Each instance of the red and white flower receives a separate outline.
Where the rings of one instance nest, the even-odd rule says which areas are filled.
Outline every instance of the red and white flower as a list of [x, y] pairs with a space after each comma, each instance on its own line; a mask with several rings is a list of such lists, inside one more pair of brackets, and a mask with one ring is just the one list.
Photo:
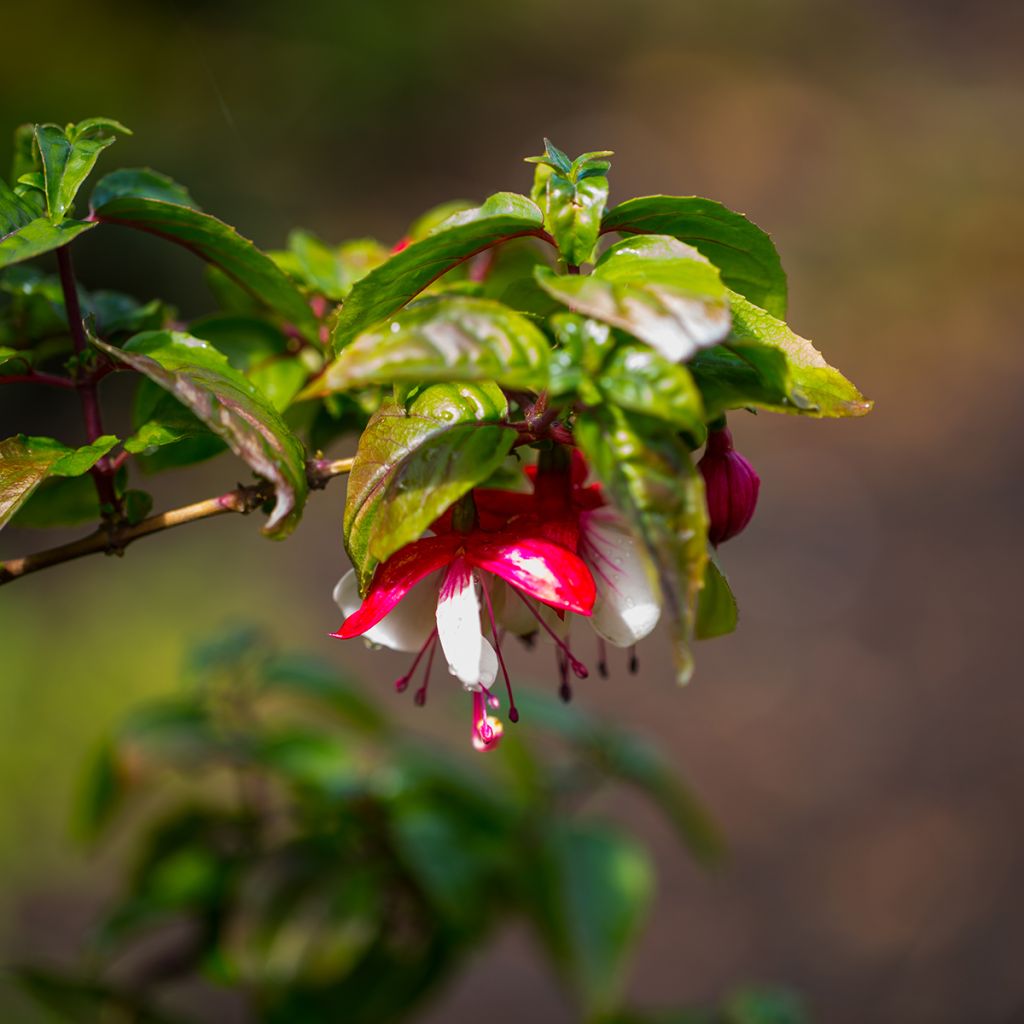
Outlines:
[[[354, 573], [349, 573], [338, 583], [334, 598], [348, 617], [334, 636], [345, 639], [359, 636], [394, 649], [419, 652], [409, 673], [397, 682], [404, 689], [424, 655], [428, 656], [427, 679], [435, 646], [439, 643], [450, 670], [474, 696], [474, 745], [487, 750], [500, 738], [500, 723], [486, 712], [498, 702], [488, 692], [501, 668], [508, 688], [511, 719], [517, 719], [510, 683], [501, 653], [490, 588], [499, 579], [524, 599], [561, 611], [590, 616], [595, 600], [595, 582], [583, 560], [570, 549], [524, 528], [524, 523], [501, 530], [486, 530], [479, 526], [467, 531], [452, 530], [449, 519], [434, 525], [437, 533], [407, 545], [377, 568], [366, 597], [360, 602]], [[490, 625], [494, 646], [484, 637], [481, 621], [484, 610]], [[416, 692], [419, 703], [426, 697], [426, 683]]]

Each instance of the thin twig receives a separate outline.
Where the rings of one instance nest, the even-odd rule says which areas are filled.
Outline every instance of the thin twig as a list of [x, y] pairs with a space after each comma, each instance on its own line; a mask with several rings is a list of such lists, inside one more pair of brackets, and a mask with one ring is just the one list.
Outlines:
[[[92, 534], [73, 542], [0, 563], [0, 585], [52, 566], [93, 554], [122, 554], [125, 548], [135, 540], [175, 527], [229, 513], [249, 514], [273, 497], [273, 487], [268, 481], [253, 485], [241, 486], [225, 494], [150, 517], [134, 525], [102, 526]], [[311, 489], [322, 489], [331, 478], [350, 472], [352, 459], [332, 460], [317, 459], [307, 463], [307, 473]]]

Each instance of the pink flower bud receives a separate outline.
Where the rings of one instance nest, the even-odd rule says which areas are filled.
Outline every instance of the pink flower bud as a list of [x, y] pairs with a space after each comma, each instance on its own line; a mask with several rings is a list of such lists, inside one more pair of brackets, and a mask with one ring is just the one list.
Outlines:
[[737, 535], [747, 526], [755, 511], [760, 485], [759, 476], [747, 459], [734, 450], [731, 432], [726, 428], [709, 431], [705, 452], [698, 465], [704, 478], [709, 519], [709, 541], [715, 546]]

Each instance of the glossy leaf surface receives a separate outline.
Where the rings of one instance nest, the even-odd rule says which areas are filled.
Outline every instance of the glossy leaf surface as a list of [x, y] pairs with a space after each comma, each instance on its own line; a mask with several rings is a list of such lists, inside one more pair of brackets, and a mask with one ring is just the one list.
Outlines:
[[308, 397], [374, 384], [493, 380], [506, 387], [539, 389], [547, 386], [549, 350], [547, 339], [529, 319], [492, 300], [455, 296], [422, 300], [377, 327], [364, 332], [350, 344], [304, 394]]
[[[209, 343], [181, 332], [159, 331], [137, 335], [121, 349], [102, 342], [96, 342], [108, 355], [140, 372], [175, 397], [230, 446], [257, 474], [274, 484], [276, 501], [263, 532], [275, 538], [286, 536], [297, 524], [307, 493], [305, 458], [301, 443], [293, 436], [267, 398]], [[135, 438], [133, 445], [141, 445], [144, 439]]]
[[511, 448], [516, 432], [506, 423], [507, 401], [495, 384], [440, 384], [427, 387], [406, 405], [388, 400], [371, 419], [361, 438], [348, 485], [344, 522], [345, 546], [365, 590], [377, 564], [417, 537], [453, 502], [489, 477]]
[[626, 233], [670, 235], [694, 247], [718, 267], [725, 284], [778, 317], [785, 316], [787, 300], [787, 282], [777, 251], [769, 235], [742, 215], [715, 201], [698, 197], [648, 196], [628, 200], [608, 211], [603, 220], [602, 230]]
[[525, 197], [511, 193], [498, 193], [486, 201], [482, 206], [454, 214], [421, 240], [413, 242], [363, 278], [353, 287], [335, 324], [332, 340], [335, 351], [339, 352], [364, 330], [391, 316], [435, 280], [478, 252], [505, 240], [542, 232], [543, 215], [536, 205]]

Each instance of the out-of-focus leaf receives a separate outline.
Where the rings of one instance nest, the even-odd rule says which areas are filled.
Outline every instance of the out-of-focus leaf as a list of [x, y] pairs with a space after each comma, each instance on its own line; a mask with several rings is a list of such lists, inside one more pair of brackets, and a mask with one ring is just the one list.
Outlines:
[[111, 291], [97, 291], [82, 296], [84, 311], [95, 318], [95, 331], [102, 337], [125, 333], [138, 333], [142, 331], [159, 329], [164, 326], [174, 313], [166, 304], [156, 299], [144, 304], [125, 294]]
[[139, 523], [151, 513], [154, 503], [152, 495], [139, 489], [129, 489], [122, 495], [122, 506], [125, 519], [131, 526]]
[[19, 527], [42, 528], [73, 526], [88, 522], [98, 522], [100, 517], [100, 505], [94, 481], [90, 476], [83, 475], [69, 478], [53, 478], [45, 480], [18, 510], [11, 521], [12, 525]]
[[37, 213], [31, 204], [18, 195], [0, 177], [0, 241], [10, 234], [25, 226], [37, 217]]
[[700, 863], [710, 865], [720, 861], [724, 851], [724, 845], [714, 822], [662, 753], [647, 740], [546, 695], [526, 690], [517, 696], [521, 719], [551, 730], [573, 746], [603, 775], [635, 786], [656, 804]]
[[698, 351], [718, 343], [727, 336], [730, 324], [726, 290], [720, 281], [717, 269], [693, 248], [667, 236], [637, 236], [614, 244], [600, 257], [591, 276], [559, 276], [541, 267], [534, 272], [537, 280], [547, 292], [574, 311], [619, 328], [651, 346], [669, 361], [678, 362], [691, 358]]
[[308, 490], [302, 445], [287, 427], [265, 396], [231, 366], [223, 355], [207, 342], [181, 332], [157, 331], [136, 335], [121, 349], [99, 341], [95, 341], [107, 354], [150, 378], [184, 404], [231, 447], [255, 472], [273, 483], [276, 496], [275, 505], [263, 531], [276, 539], [286, 536], [298, 522]]
[[388, 250], [372, 239], [360, 239], [347, 242], [337, 247], [330, 247], [308, 232], [299, 230], [291, 233], [288, 240], [289, 251], [275, 256], [279, 264], [312, 291], [320, 294], [333, 301], [342, 301], [356, 282], [372, 270], [384, 263], [388, 256]]
[[492, 380], [505, 387], [541, 389], [547, 385], [549, 346], [543, 334], [527, 318], [492, 300], [452, 296], [424, 300], [402, 311], [389, 321], [359, 335], [303, 394], [304, 399], [372, 384]]
[[108, 198], [93, 209], [93, 216], [101, 223], [119, 224], [152, 233], [183, 246], [215, 266], [264, 305], [279, 313], [310, 337], [316, 337], [317, 323], [309, 304], [297, 285], [264, 253], [230, 226], [208, 214], [165, 198], [156, 199], [141, 195], [125, 194]]
[[88, 841], [94, 840], [105, 828], [121, 805], [126, 794], [126, 779], [116, 746], [108, 740], [102, 743], [90, 761], [76, 809], [76, 819], [77, 831]]
[[113, 1020], [131, 1021], [135, 1024], [186, 1024], [183, 1020], [145, 1007], [135, 995], [125, 993], [101, 983], [36, 968], [16, 968], [13, 973], [18, 985], [41, 1005], [60, 1019], [76, 1024], [101, 1024]]
[[359, 778], [359, 762], [351, 743], [324, 732], [293, 727], [262, 736], [252, 755], [261, 768], [268, 768], [290, 785], [335, 797], [344, 797], [352, 788], [354, 781]]
[[348, 484], [344, 522], [345, 547], [365, 590], [377, 564], [416, 538], [449, 506], [492, 473], [510, 450], [516, 435], [507, 422], [507, 401], [499, 388], [490, 383], [458, 385], [440, 383], [427, 387], [406, 405], [387, 400], [373, 417], [362, 435]]
[[232, 366], [242, 372], [271, 402], [280, 412], [289, 406], [307, 378], [308, 372], [302, 361], [289, 351], [287, 337], [274, 325], [257, 317], [232, 314], [217, 314], [194, 322], [190, 328], [193, 335], [210, 342], [227, 357]]
[[770, 236], [742, 215], [715, 201], [698, 197], [648, 196], [628, 200], [606, 212], [601, 230], [625, 233], [670, 235], [694, 247], [718, 267], [725, 284], [778, 317], [786, 316], [787, 282], [778, 254]]
[[543, 217], [536, 205], [525, 197], [509, 193], [497, 193], [481, 206], [450, 217], [437, 229], [419, 241], [414, 242], [356, 283], [349, 295], [335, 324], [332, 343], [338, 353], [360, 333], [392, 315], [436, 279], [473, 255], [500, 242], [527, 235], [536, 235], [542, 232]]
[[684, 683], [692, 675], [693, 661], [691, 646], [695, 625], [698, 594], [703, 583], [707, 553], [707, 515], [702, 478], [692, 462], [688, 448], [675, 436], [667, 433], [659, 422], [609, 404], [591, 409], [576, 421], [574, 438], [599, 479], [607, 486], [611, 497], [633, 526], [658, 569], [667, 620], [672, 630], [678, 677]]
[[39, 256], [65, 245], [83, 233], [96, 227], [95, 222], [67, 219], [55, 224], [44, 218], [37, 218], [4, 237], [0, 242], [0, 268]]
[[738, 621], [738, 606], [727, 579], [721, 570], [713, 553], [706, 562], [704, 584], [699, 596], [695, 634], [698, 639], [708, 639], [728, 634], [736, 629]]
[[76, 449], [71, 449], [52, 438], [32, 437], [19, 435], [0, 442], [0, 527], [6, 524], [17, 510], [25, 503], [42, 481], [51, 476], [74, 477], [84, 474], [117, 443], [118, 439], [111, 435], [105, 435], [89, 445]]
[[745, 989], [732, 994], [723, 1004], [720, 1016], [720, 1024], [809, 1024], [810, 1019], [801, 999], [791, 992], [776, 990]]
[[646, 854], [632, 841], [608, 829], [590, 824], [561, 820], [544, 823], [538, 863], [530, 880], [534, 890], [530, 908], [541, 938], [566, 982], [573, 988], [589, 1019], [598, 1019], [615, 1009], [621, 997], [629, 958], [640, 932], [653, 890], [653, 872]]
[[266, 688], [272, 692], [295, 693], [314, 700], [330, 709], [348, 723], [369, 734], [383, 734], [388, 730], [389, 719], [358, 693], [351, 682], [344, 678], [333, 665], [312, 656], [293, 653], [271, 655], [261, 666], [261, 677]]

